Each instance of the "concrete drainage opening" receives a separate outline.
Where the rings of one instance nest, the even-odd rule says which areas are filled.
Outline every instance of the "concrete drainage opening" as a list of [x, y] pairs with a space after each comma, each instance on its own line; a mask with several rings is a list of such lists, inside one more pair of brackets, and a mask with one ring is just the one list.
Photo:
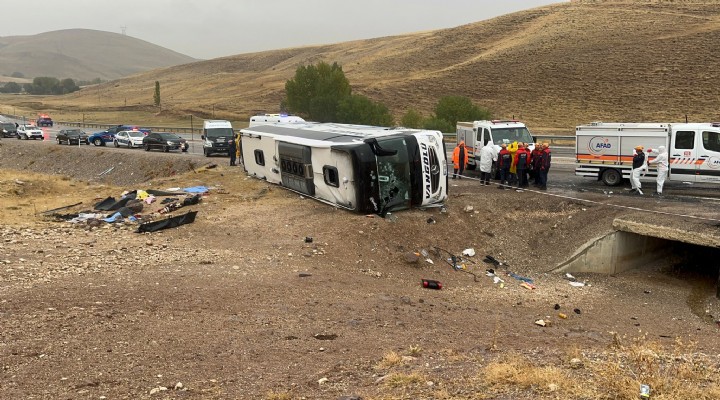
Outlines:
[[[694, 285], [698, 285], [703, 295], [713, 290], [716, 296], [720, 299], [720, 247], [703, 245], [684, 241], [656, 237], [624, 231], [616, 231], [602, 237], [594, 239], [585, 244], [570, 258], [556, 267], [557, 272], [617, 274], [632, 269], [661, 264], [663, 272], [684, 279], [691, 279]], [[689, 241], [697, 241], [697, 237], [681, 236]]]

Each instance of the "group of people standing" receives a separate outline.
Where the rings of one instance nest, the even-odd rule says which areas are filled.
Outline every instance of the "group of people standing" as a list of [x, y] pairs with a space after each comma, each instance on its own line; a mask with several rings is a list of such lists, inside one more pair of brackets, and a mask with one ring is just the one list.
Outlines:
[[[518, 188], [524, 188], [529, 186], [529, 179], [533, 179], [533, 184], [541, 190], [547, 190], [547, 178], [551, 163], [551, 153], [548, 143], [536, 143], [534, 148], [531, 152], [527, 143], [501, 144], [501, 148], [498, 152], [496, 145], [489, 141], [479, 152], [479, 157], [475, 156], [479, 166], [481, 185], [489, 185], [491, 177], [493, 163], [496, 163], [499, 172], [501, 184], [497, 188], [504, 189], [516, 184]], [[462, 140], [455, 149], [453, 153], [454, 172], [453, 179], [461, 177], [467, 165], [467, 150]]]

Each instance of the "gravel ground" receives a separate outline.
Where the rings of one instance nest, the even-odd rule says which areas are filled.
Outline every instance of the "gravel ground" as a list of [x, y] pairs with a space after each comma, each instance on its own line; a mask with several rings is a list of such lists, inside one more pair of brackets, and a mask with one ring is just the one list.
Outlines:
[[[684, 259], [668, 259], [617, 275], [580, 274], [575, 277], [589, 285], [577, 288], [553, 269], [585, 242], [612, 231], [615, 217], [633, 218], [635, 211], [531, 192], [502, 191], [465, 179], [453, 182], [446, 214], [434, 209], [397, 212], [392, 220], [348, 213], [246, 177], [241, 167], [200, 168], [206, 161], [201, 157], [156, 153], [99, 151], [88, 161], [78, 149], [58, 146], [28, 150], [3, 141], [0, 147], [0, 207], [4, 210], [0, 255], [0, 398], [71, 399], [77, 398], [330, 399], [360, 397], [364, 399], [577, 398], [562, 390], [549, 394], [538, 388], [509, 388], [514, 395], [482, 397], [488, 386], [476, 377], [493, 360], [522, 355], [543, 365], [564, 366], [570, 354], [606, 355], [613, 342], [643, 337], [669, 348], [678, 340], [697, 343], [691, 354], [720, 355], [720, 331], [714, 321], [720, 312], [714, 293], [717, 266], [695, 265]], [[200, 184], [212, 188], [200, 204], [186, 209], [199, 211], [194, 224], [148, 234], [137, 234], [135, 224], [75, 225], [41, 216], [38, 212], [82, 201], [65, 212], [86, 210], [98, 199], [132, 189], [186, 187]], [[635, 197], [551, 190], [550, 194], [579, 196], [596, 201], [640, 205]], [[464, 270], [456, 271], [447, 264], [448, 251], [457, 255], [471, 247], [478, 255], [466, 258]], [[650, 203], [661, 211], [687, 209], [686, 202]], [[717, 215], [712, 206], [699, 202], [691, 210], [699, 215]], [[443, 283], [442, 290], [422, 289], [420, 279], [434, 279]], [[533, 279], [535, 290], [526, 289], [508, 272]], [[151, 204], [141, 214], [158, 217], [159, 204]], [[488, 254], [504, 262], [496, 267], [481, 261]], [[495, 284], [485, 269], [493, 268], [505, 284]], [[590, 373], [582, 377], [587, 385], [600, 385]], [[116, 169], [98, 180], [98, 175], [112, 166]], [[424, 250], [429, 256], [416, 258], [412, 254]], [[548, 322], [544, 328], [534, 324], [539, 318]], [[403, 357], [391, 363], [393, 353]]]

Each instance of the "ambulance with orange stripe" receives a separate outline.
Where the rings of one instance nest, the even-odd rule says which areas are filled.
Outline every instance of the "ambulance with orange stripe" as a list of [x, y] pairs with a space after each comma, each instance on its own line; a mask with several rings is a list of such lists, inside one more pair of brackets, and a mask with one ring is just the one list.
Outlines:
[[[688, 182], [711, 182], [720, 183], [720, 123], [612, 123], [595, 122], [576, 127], [576, 175], [598, 179], [610, 186], [618, 185], [625, 179], [629, 179], [631, 171], [634, 148], [639, 145], [643, 146], [649, 161], [658, 155], [658, 146], [665, 146], [668, 152], [669, 166], [669, 180]], [[657, 170], [651, 166], [646, 176], [654, 179], [657, 175]]]

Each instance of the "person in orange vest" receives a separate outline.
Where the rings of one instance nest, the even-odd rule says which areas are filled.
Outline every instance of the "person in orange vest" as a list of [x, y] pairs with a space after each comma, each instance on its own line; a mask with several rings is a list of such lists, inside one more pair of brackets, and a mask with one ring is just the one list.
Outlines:
[[468, 157], [467, 152], [464, 141], [461, 141], [456, 147], [453, 152], [454, 173], [452, 179], [456, 179], [458, 176], [458, 171], [461, 178], [467, 165], [467, 161]]

